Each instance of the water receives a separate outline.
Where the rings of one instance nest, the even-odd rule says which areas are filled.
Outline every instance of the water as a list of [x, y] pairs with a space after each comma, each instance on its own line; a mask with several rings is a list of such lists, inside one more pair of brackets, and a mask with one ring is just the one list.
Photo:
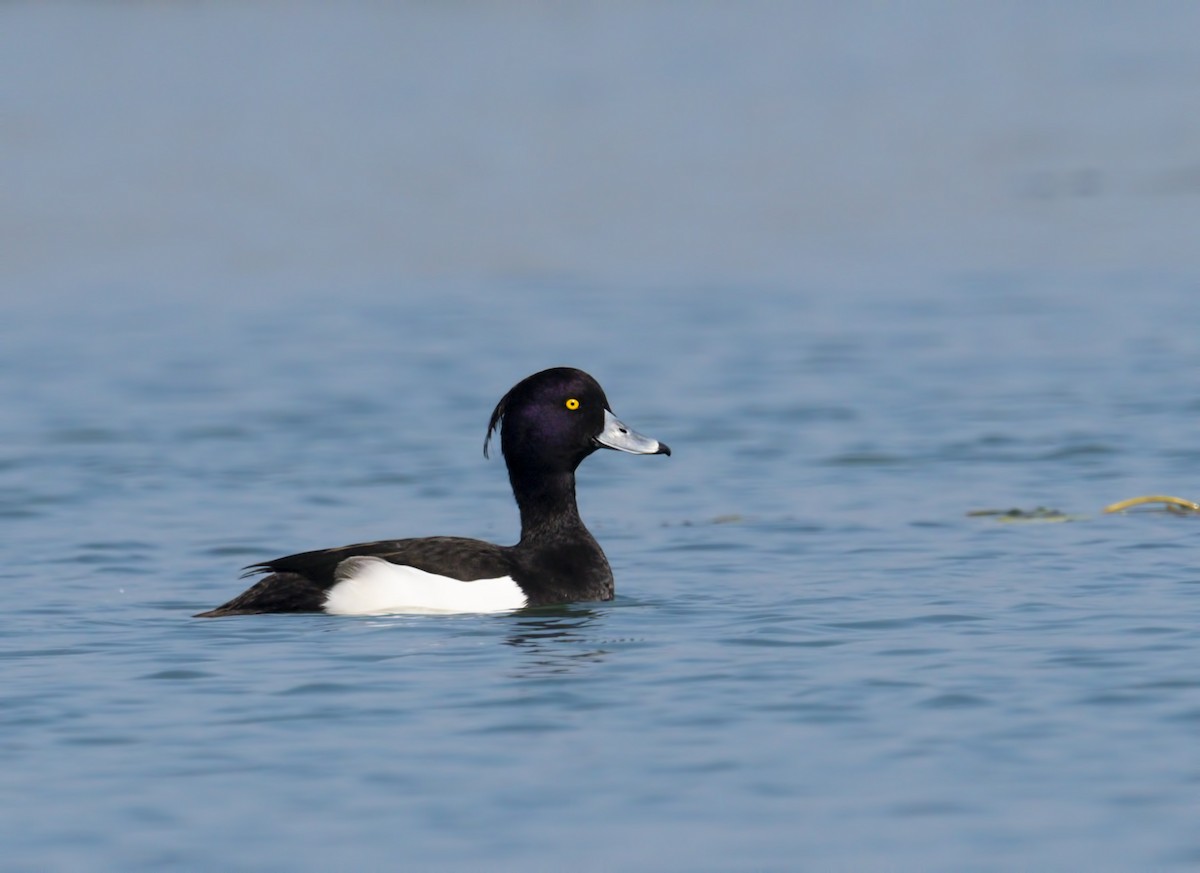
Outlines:
[[[1079, 21], [933, 6], [913, 15], [670, 7], [406, 7], [337, 13], [296, 5], [276, 31], [277, 8], [9, 5], [0, 12], [8, 86], [0, 270], [0, 511], [6, 542], [0, 634], [0, 837], [6, 870], [488, 869], [825, 870], [1193, 869], [1200, 861], [1195, 815], [1200, 797], [1200, 596], [1195, 520], [1158, 514], [1101, 515], [1105, 503], [1147, 492], [1196, 497], [1200, 299], [1192, 167], [1200, 124], [1187, 108], [1200, 55], [1185, 39], [1193, 12], [1139, 11]], [[386, 536], [452, 533], [511, 543], [518, 525], [501, 464], [480, 455], [491, 406], [519, 377], [557, 363], [589, 369], [628, 424], [673, 446], [671, 459], [598, 454], [581, 468], [580, 507], [615, 568], [617, 600], [507, 616], [190, 619], [241, 590], [240, 566], [293, 551]], [[1046, 505], [1083, 517], [1064, 524], [1002, 524], [968, 510]]]

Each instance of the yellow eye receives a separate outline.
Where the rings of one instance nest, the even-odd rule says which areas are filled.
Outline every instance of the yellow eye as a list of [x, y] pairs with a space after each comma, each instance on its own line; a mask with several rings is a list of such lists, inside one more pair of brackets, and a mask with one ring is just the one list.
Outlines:
[[566, 408], [573, 411], [578, 409], [580, 405], [579, 400], [575, 398], [570, 398], [565, 401]]

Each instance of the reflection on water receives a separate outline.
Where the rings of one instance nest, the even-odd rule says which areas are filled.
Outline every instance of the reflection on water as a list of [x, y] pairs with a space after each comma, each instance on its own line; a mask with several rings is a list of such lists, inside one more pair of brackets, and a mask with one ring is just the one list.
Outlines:
[[545, 676], [568, 674], [583, 666], [601, 662], [608, 653], [604, 648], [597, 647], [594, 631], [602, 626], [605, 613], [579, 606], [557, 606], [530, 610], [533, 615], [523, 614], [515, 623], [514, 631], [507, 636], [505, 643], [521, 650], [528, 656], [517, 671], [520, 676]]

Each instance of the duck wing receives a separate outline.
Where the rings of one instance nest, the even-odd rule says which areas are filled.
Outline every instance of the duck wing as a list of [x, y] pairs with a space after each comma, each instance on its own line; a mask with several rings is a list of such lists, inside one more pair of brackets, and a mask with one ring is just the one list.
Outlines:
[[378, 541], [298, 553], [247, 566], [244, 576], [268, 574], [243, 593], [215, 609], [201, 613], [196, 617], [216, 617], [246, 614], [302, 612], [324, 612], [330, 589], [346, 580], [346, 569], [370, 565], [360, 559], [373, 559], [462, 582], [513, 576], [511, 548], [462, 537], [428, 537]]

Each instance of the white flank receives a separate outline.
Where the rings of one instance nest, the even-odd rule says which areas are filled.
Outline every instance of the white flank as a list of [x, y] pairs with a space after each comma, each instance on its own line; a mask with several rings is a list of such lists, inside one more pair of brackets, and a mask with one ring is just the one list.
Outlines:
[[527, 599], [520, 587], [508, 576], [466, 582], [427, 572], [408, 566], [394, 564], [379, 558], [359, 556], [345, 559], [337, 566], [335, 583], [328, 591], [324, 607], [325, 613], [341, 615], [375, 615], [405, 613], [490, 613], [516, 610], [525, 607]]

